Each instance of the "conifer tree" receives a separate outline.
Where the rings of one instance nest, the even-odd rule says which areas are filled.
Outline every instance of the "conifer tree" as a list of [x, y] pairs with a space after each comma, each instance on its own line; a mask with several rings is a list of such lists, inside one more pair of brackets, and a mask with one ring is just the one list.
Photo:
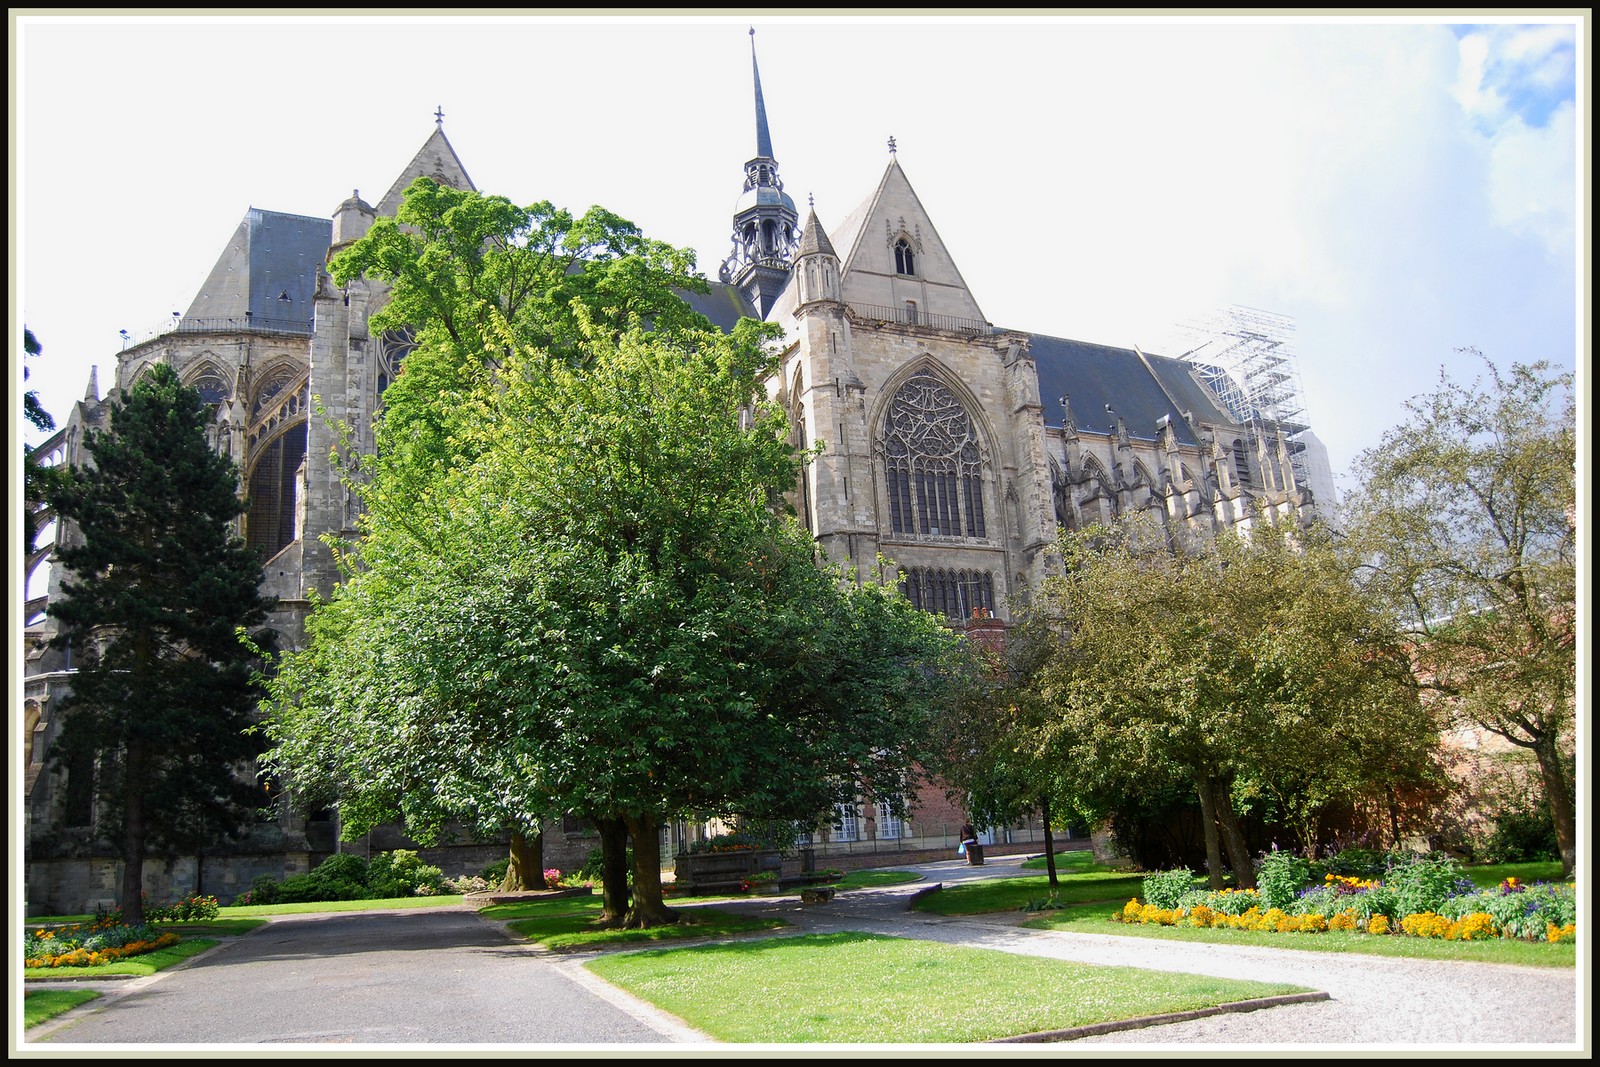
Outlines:
[[254, 782], [243, 776], [259, 747], [245, 732], [258, 699], [255, 659], [238, 632], [261, 626], [274, 602], [260, 595], [261, 561], [240, 539], [232, 523], [242, 511], [236, 467], [209, 447], [205, 432], [210, 407], [167, 366], [157, 364], [112, 405], [109, 433], [91, 432], [84, 441], [93, 465], [69, 471], [48, 493], [60, 520], [73, 531], [55, 559], [69, 574], [48, 613], [60, 623], [55, 647], [71, 649], [77, 669], [61, 706], [62, 730], [50, 754], [53, 766], [81, 774], [92, 771], [97, 831], [125, 860], [120, 896], [125, 920], [142, 923], [143, 859], [159, 850], [189, 852], [240, 830], [258, 802]]

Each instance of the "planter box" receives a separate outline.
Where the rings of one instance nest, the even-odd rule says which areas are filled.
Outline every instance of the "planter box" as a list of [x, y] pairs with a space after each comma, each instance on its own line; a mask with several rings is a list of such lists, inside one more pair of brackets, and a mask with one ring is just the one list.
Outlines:
[[701, 893], [727, 890], [738, 892], [742, 882], [761, 872], [781, 873], [781, 853], [776, 850], [741, 850], [677, 855], [674, 863], [675, 885], [688, 893]]

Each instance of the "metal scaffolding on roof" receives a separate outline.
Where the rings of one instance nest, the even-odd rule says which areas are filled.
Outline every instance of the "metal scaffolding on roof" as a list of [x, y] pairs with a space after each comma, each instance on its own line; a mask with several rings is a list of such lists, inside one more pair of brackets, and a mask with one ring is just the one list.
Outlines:
[[1212, 388], [1229, 412], [1242, 423], [1269, 422], [1280, 424], [1288, 437], [1307, 430], [1304, 400], [1292, 337], [1295, 327], [1293, 318], [1234, 304], [1196, 322], [1179, 325], [1189, 347], [1181, 358], [1195, 365], [1201, 378]]
[[1288, 443], [1297, 479], [1302, 485], [1309, 484], [1304, 444], [1296, 439], [1310, 428], [1296, 357], [1293, 350], [1294, 318], [1233, 304], [1204, 318], [1177, 326], [1188, 350], [1180, 357], [1194, 365], [1198, 376], [1218, 397], [1225, 409], [1240, 423], [1256, 425], [1271, 423], [1280, 427]]

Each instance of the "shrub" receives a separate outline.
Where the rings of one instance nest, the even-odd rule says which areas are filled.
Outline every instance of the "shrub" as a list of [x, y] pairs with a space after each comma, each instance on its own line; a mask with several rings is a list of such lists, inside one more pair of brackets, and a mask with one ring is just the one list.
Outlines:
[[215, 896], [196, 894], [191, 895], [173, 903], [165, 905], [151, 905], [147, 903], [145, 907], [146, 922], [190, 921], [216, 918], [219, 913], [219, 901]]
[[1288, 909], [1301, 891], [1308, 885], [1310, 878], [1310, 863], [1292, 853], [1274, 850], [1262, 857], [1257, 870], [1257, 887], [1263, 904], [1270, 909]]
[[1178, 908], [1180, 899], [1195, 888], [1195, 874], [1187, 869], [1182, 868], [1152, 873], [1145, 876], [1142, 883], [1143, 897], [1147, 904], [1152, 905], [1159, 909], [1166, 910]]
[[1497, 815], [1495, 828], [1481, 844], [1480, 855], [1489, 863], [1512, 863], [1536, 861], [1555, 861], [1561, 859], [1549, 806], [1542, 803], [1529, 803], [1524, 806], [1508, 808]]
[[1214, 892], [1202, 889], [1193, 890], [1182, 895], [1178, 901], [1178, 906], [1188, 910], [1203, 906], [1220, 915], [1227, 916], [1241, 915], [1252, 907], [1258, 907], [1260, 903], [1259, 893], [1253, 889], [1240, 890], [1230, 888]]
[[259, 875], [253, 880], [251, 889], [247, 894], [251, 904], [260, 905], [268, 905], [280, 902], [278, 898], [279, 881], [268, 875]]
[[1325, 885], [1308, 887], [1300, 891], [1285, 910], [1293, 914], [1305, 916], [1315, 916], [1325, 919], [1334, 915], [1347, 908], [1348, 904], [1333, 885]]
[[1452, 896], [1474, 892], [1476, 888], [1453, 859], [1439, 854], [1419, 855], [1394, 856], [1384, 878], [1384, 886], [1393, 892], [1398, 916], [1435, 912]]
[[510, 862], [509, 855], [491, 863], [482, 868], [477, 876], [490, 886], [497, 887], [503, 884]]
[[1343, 849], [1319, 863], [1312, 864], [1312, 877], [1329, 874], [1361, 879], [1380, 878], [1386, 870], [1386, 853], [1380, 850], [1351, 846]]
[[1576, 922], [1576, 888], [1570, 884], [1536, 883], [1525, 887], [1509, 881], [1498, 887], [1452, 897], [1443, 902], [1437, 911], [1446, 918], [1459, 919], [1478, 913], [1488, 915], [1503, 936], [1533, 940], [1543, 939], [1550, 925], [1562, 927]]
[[397, 849], [390, 852], [382, 853], [373, 860], [368, 871], [365, 895], [375, 899], [437, 894], [445, 888], [443, 873], [440, 868], [424, 863], [414, 850]]
[[353, 853], [337, 853], [328, 857], [311, 872], [313, 877], [327, 881], [343, 881], [365, 886], [369, 881], [370, 865], [363, 856]]
[[543, 871], [543, 880], [547, 889], [554, 890], [560, 887], [562, 879], [562, 872], [557, 868], [550, 868]]

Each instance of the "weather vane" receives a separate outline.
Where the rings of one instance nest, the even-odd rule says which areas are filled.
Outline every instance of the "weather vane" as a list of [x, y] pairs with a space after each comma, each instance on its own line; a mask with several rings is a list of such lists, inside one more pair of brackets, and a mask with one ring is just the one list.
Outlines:
[[896, 154], [896, 139], [892, 134], [888, 140], [888, 148], [891, 154], [891, 155]]

